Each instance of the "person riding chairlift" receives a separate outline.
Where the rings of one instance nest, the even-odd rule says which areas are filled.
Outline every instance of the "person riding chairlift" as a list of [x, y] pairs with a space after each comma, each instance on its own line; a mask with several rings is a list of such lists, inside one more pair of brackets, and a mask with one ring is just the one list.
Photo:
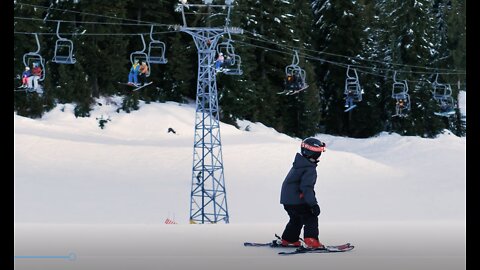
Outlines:
[[227, 54], [225, 61], [224, 59], [224, 64], [223, 62], [222, 67], [227, 68], [231, 67], [232, 66], [232, 62], [233, 62], [231, 57], [228, 55]]
[[354, 95], [353, 90], [349, 90], [347, 94], [346, 99], [345, 107], [348, 108], [354, 105], [353, 103]]
[[38, 63], [36, 62], [33, 63], [33, 68], [31, 72], [32, 76], [28, 77], [28, 87], [30, 91], [37, 91], [37, 92], [41, 91], [38, 81], [42, 75], [42, 70]]
[[224, 58], [223, 53], [220, 52], [216, 61], [215, 62], [215, 68], [218, 72], [220, 70], [222, 65], [224, 61]]
[[146, 76], [149, 70], [147, 65], [145, 61], [143, 61], [142, 60], [141, 65], [139, 68], [139, 73], [138, 77], [141, 85], [143, 86], [146, 82]]
[[293, 90], [295, 88], [296, 76], [292, 74], [287, 74], [285, 85], [285, 88], [288, 90]]
[[128, 78], [128, 84], [133, 85], [138, 85], [138, 74], [140, 69], [139, 60], [137, 59], [135, 59], [133, 64], [130, 70]]
[[22, 86], [19, 88], [27, 88], [28, 86], [28, 78], [33, 75], [32, 74], [29, 67], [27, 66], [25, 67], [25, 71], [23, 71], [22, 76]]

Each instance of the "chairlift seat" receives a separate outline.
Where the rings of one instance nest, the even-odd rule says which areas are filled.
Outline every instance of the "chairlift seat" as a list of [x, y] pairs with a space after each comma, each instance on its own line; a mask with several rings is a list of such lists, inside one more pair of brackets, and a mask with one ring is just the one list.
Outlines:
[[409, 91], [404, 83], [396, 82], [393, 84], [392, 93], [392, 97], [394, 97], [398, 95], [407, 95], [405, 94]]
[[243, 75], [243, 71], [239, 68], [235, 68], [231, 69], [228, 68], [223, 70], [223, 73], [227, 75]]
[[152, 64], [165, 64], [169, 61], [163, 57], [154, 56], [150, 56], [148, 59], [148, 63], [149, 62]]
[[241, 58], [239, 55], [235, 55], [229, 59], [231, 59], [230, 65], [227, 66], [223, 68], [223, 73], [227, 75], [243, 75], [243, 71], [241, 69]]
[[56, 41], [55, 47], [54, 56], [51, 61], [60, 64], [72, 64], [76, 63], [76, 59], [73, 56], [73, 43], [70, 39], [61, 38]]
[[[148, 61], [152, 64], [165, 64], [169, 61], [165, 58], [165, 45], [163, 42], [154, 40], [156, 41], [151, 41], [149, 44], [148, 52], [147, 57], [148, 55]], [[152, 49], [154, 51], [160, 50], [161, 51], [157, 54], [158, 53], [152, 53]]]
[[432, 94], [433, 92], [433, 98], [439, 103], [441, 112], [436, 112], [433, 114], [441, 116], [448, 117], [455, 114], [455, 112], [454, 108], [455, 104], [454, 100], [452, 96], [452, 90], [450, 84], [439, 83], [438, 80], [439, 74], [437, 74], [437, 75], [434, 82], [432, 83], [433, 89]]
[[52, 60], [53, 62], [61, 64], [74, 64], [76, 63], [76, 59], [70, 56], [60, 56], [56, 55], [58, 56], [54, 56]]
[[351, 91], [353, 94], [353, 95], [357, 96], [361, 95], [361, 92], [360, 85], [357, 83], [353, 84], [350, 84], [346, 85], [346, 89], [345, 94], [349, 94]]

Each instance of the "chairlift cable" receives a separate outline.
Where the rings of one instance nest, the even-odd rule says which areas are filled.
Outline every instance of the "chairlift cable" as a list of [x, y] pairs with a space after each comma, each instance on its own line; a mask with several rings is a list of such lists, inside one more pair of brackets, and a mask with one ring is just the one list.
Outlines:
[[[136, 32], [137, 33], [83, 33], [85, 34], [77, 33], [58, 33], [61, 35], [68, 35], [87, 36], [136, 36], [140, 34], [147, 35], [149, 35], [149, 32], [140, 33]], [[48, 36], [51, 35], [56, 35], [56, 33], [38, 32], [27, 32], [15, 31], [12, 33], [16, 34], [20, 34], [35, 35], [35, 34]], [[169, 33], [180, 32], [181, 31], [173, 30], [172, 31], [156, 32], [153, 34], [165, 34]]]
[[[116, 17], [85, 12], [75, 11], [64, 9], [55, 8], [36, 5], [16, 2], [16, 4], [46, 9], [63, 11], [100, 17], [115, 19], [119, 20], [136, 22], [135, 26], [140, 24], [137, 23], [144, 23], [140, 26], [153, 24], [157, 26], [172, 26], [167, 24], [159, 24], [152, 22], [137, 20], [121, 18]], [[434, 68], [421, 66], [394, 63], [375, 60], [363, 59], [356, 57], [348, 56], [339, 54], [323, 52], [310, 49], [303, 48], [304, 51], [308, 51], [320, 54], [323, 54], [351, 59], [355, 59], [361, 61], [373, 62], [390, 65], [396, 65], [406, 67], [412, 67], [430, 70], [434, 70], [438, 71], [442, 70], [451, 71], [451, 69]], [[261, 40], [254, 38], [247, 38], [255, 40], [262, 42], [267, 42], [291, 50], [296, 48], [292, 46], [284, 45], [274, 42], [262, 37], [262, 35], [246, 30], [243, 32], [249, 33], [256, 37], [260, 36]], [[462, 70], [459, 72], [443, 72], [439, 74], [466, 74], [466, 72]], [[430, 74], [427, 72], [402, 71], [402, 73], [416, 73], [423, 74], [421, 73]], [[80, 22], [70, 21], [77, 23], [95, 23], [97, 22]], [[357, 65], [357, 67], [369, 68], [370, 67], [361, 66]], [[115, 24], [113, 23], [97, 23], [99, 24]], [[389, 71], [394, 71], [396, 70], [390, 69], [383, 69]], [[25, 19], [29, 19], [34, 20], [33, 18], [22, 18]], [[331, 63], [324, 59], [322, 61]], [[132, 25], [130, 24], [122, 24], [125, 25]], [[172, 30], [167, 32], [173, 32]], [[377, 69], [382, 69], [380, 68], [374, 68]]]
[[[395, 65], [407, 67], [412, 67], [430, 70], [440, 70], [451, 71], [452, 69], [433, 68], [429, 67], [419, 66], [414, 65], [402, 64], [387, 62], [375, 60], [363, 59], [357, 57], [347, 56], [339, 54], [324, 52], [314, 50], [305, 48], [302, 48], [303, 51], [307, 51], [316, 53], [323, 54], [351, 59], [355, 59], [359, 61], [375, 62], [390, 65]], [[246, 36], [246, 38], [254, 40], [261, 42], [270, 43], [282, 47], [286, 48], [287, 50], [298, 49], [300, 48], [281, 44], [277, 42], [272, 41], [262, 37], [260, 37], [262, 40], [255, 38], [253, 38]], [[459, 70], [459, 72], [451, 73], [440, 73], [443, 74], [466, 74], [464, 70]], [[245, 30], [243, 32], [249, 33], [255, 36], [260, 35], [249, 31]], [[404, 72], [417, 73], [423, 73], [421, 72], [414, 72], [406, 71]], [[391, 68], [390, 71], [394, 71]], [[430, 73], [428, 72], [422, 72], [425, 73]], [[381, 68], [376, 68], [379, 69]]]
[[[352, 68], [356, 68], [359, 73], [369, 74], [374, 76], [381, 77], [387, 79], [391, 78], [389, 76], [371, 72], [363, 70], [359, 68], [363, 68], [374, 69], [372, 68], [359, 65], [354, 65], [338, 62], [317, 57], [302, 53], [301, 55], [306, 59], [323, 62], [329, 63], [333, 65], [341, 67], [346, 69], [348, 65], [350, 65]], [[270, 48], [258, 45], [251, 44], [243, 41], [235, 40], [236, 43], [243, 44], [246, 46], [255, 47], [263, 49], [270, 51], [288, 55], [292, 55], [293, 53], [280, 50]], [[410, 80], [406, 80], [409, 82], [423, 82], [425, 81]], [[413, 73], [415, 72], [404, 71], [399, 72], [402, 73]], [[457, 73], [438, 73], [441, 74], [459, 74]], [[393, 72], [396, 70], [388, 69], [384, 70]], [[431, 72], [425, 72], [422, 74], [431, 74]]]
[[154, 24], [160, 26], [171, 26], [168, 24], [158, 24], [154, 22], [153, 22], [138, 20], [123, 18], [119, 18], [114, 16], [102, 15], [93, 13], [76, 11], [66, 9], [62, 9], [37, 5], [22, 3], [17, 2], [16, 4], [18, 5], [29, 6], [34, 8], [38, 8], [55, 10], [73, 13], [86, 15], [100, 17], [114, 19], [118, 20], [134, 22], [146, 24]]
[[65, 20], [44, 19], [37, 18], [19, 17], [14, 17], [14, 19], [25, 20], [37, 21], [52, 22], [56, 22], [60, 21], [63, 23], [84, 24], [93, 24], [112, 25], [133, 26], [149, 26], [153, 24], [141, 23], [143, 24], [133, 23], [124, 23], [108, 22], [88, 21]]
[[[58, 22], [58, 21], [71, 23], [90, 24], [122, 25], [149, 26], [153, 25], [158, 26], [172, 26], [167, 24], [160, 24], [152, 22], [122, 18], [85, 12], [75, 11], [65, 9], [61, 9], [36, 5], [21, 3], [16, 3], [16, 4], [52, 10], [57, 10], [87, 15], [114, 19], [119, 20], [136, 22], [135, 24], [131, 23], [110, 23], [106, 22], [80, 21], [55, 20], [49, 19], [42, 19], [19, 17], [13, 17], [16, 19], [31, 20], [54, 21]], [[361, 59], [357, 57], [346, 56], [344, 55], [324, 52], [303, 48], [303, 50], [316, 53], [346, 58], [349, 59], [356, 59], [360, 61], [375, 62], [384, 64], [397, 65], [407, 67], [423, 68], [428, 70], [432, 69], [438, 71], [444, 70], [451, 71], [451, 69], [432, 68], [412, 65], [392, 63], [375, 60]], [[291, 46], [283, 45], [265, 38], [260, 34], [245, 30], [243, 31], [259, 38], [254, 38], [246, 37], [246, 38], [262, 42], [273, 44], [287, 49], [290, 51], [298, 48]], [[360, 68], [374, 69], [393, 72], [397, 70], [374, 67], [369, 67], [361, 65], [350, 64], [353, 68], [357, 68], [359, 72], [389, 79], [388, 76], [366, 71]], [[350, 65], [317, 57], [302, 53], [301, 55], [307, 59], [330, 63], [331, 64], [345, 68]], [[73, 35], [98, 36], [106, 35], [125, 36], [131, 36], [140, 34], [144, 34], [148, 35], [150, 33], [85, 33], [83, 34], [73, 33]], [[249, 46], [260, 48], [270, 51], [292, 55], [291, 52], [286, 52], [248, 43], [231, 39], [229, 40], [245, 44]], [[50, 33], [18, 32], [18, 31], [13, 34], [22, 34], [55, 35], [58, 33]], [[431, 72], [407, 71], [400, 70], [401, 73], [420, 74], [431, 74]], [[440, 74], [446, 75], [455, 74], [467, 74], [464, 72], [437, 72]], [[155, 32], [155, 34], [161, 34], [179, 32], [181, 32], [176, 30], [171, 31]], [[421, 81], [417, 81], [407, 80], [410, 82], [423, 82]], [[67, 35], [70, 33], [59, 33], [63, 35]]]

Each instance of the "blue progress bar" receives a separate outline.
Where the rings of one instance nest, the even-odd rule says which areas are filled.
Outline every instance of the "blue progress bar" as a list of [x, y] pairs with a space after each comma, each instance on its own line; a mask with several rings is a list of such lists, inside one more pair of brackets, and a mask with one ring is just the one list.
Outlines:
[[65, 256], [36, 256], [38, 255], [32, 256], [14, 256], [14, 259], [63, 259], [70, 260], [72, 261], [76, 259], [76, 257], [75, 253], [70, 253], [69, 255]]

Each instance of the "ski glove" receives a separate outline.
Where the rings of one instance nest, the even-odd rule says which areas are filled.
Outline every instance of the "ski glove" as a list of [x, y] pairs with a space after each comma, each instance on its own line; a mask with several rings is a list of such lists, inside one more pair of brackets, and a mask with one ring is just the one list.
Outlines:
[[310, 209], [313, 215], [318, 216], [319, 216], [320, 212], [321, 212], [320, 209], [319, 205], [317, 204], [315, 204], [315, 205], [310, 208], [312, 209]]

